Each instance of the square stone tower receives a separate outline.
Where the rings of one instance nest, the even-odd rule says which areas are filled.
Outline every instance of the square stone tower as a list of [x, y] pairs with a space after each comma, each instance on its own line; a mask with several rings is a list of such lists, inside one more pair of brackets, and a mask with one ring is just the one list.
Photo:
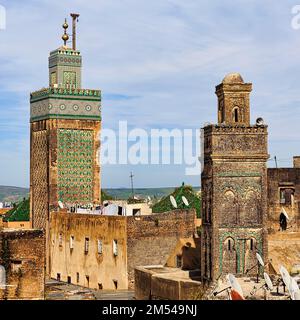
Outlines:
[[[30, 94], [30, 188], [31, 210], [31, 223], [34, 228], [45, 228], [49, 217], [49, 212], [57, 210], [59, 201], [70, 206], [79, 205], [92, 205], [100, 203], [100, 166], [99, 162], [101, 115], [101, 95], [100, 90], [83, 89], [81, 85], [81, 74], [82, 58], [73, 40], [73, 48], [69, 48], [66, 44], [69, 37], [66, 31], [69, 25], [65, 22], [63, 26], [65, 30], [63, 37], [65, 44], [61, 47], [51, 52], [49, 59], [49, 87]], [[73, 37], [75, 36], [74, 19], [73, 21]]]
[[235, 73], [227, 75], [220, 85], [216, 86], [216, 94], [218, 98], [218, 125], [206, 125], [203, 130], [204, 146], [204, 166], [201, 177], [202, 195], [201, 271], [203, 282], [215, 280], [221, 275], [232, 273], [238, 275], [244, 274], [249, 269], [257, 263], [256, 256], [257, 251], [267, 262], [267, 232], [266, 228], [267, 210], [267, 169], [266, 162], [269, 157], [267, 147], [267, 127], [261, 118], [257, 120], [256, 125], [250, 125], [250, 105], [249, 98], [252, 87], [252, 83], [245, 83], [240, 75]]

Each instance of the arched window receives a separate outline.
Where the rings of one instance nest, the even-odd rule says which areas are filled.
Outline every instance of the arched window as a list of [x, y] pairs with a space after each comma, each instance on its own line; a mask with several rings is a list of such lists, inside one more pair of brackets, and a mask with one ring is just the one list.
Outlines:
[[235, 123], [239, 122], [239, 111], [238, 107], [235, 107], [233, 110], [233, 114], [234, 122], [237, 122]]
[[231, 241], [232, 240], [228, 239], [228, 251], [231, 251], [232, 247]]
[[237, 254], [235, 246], [235, 242], [234, 238], [230, 237], [228, 237], [224, 240], [223, 244], [222, 257], [222, 272], [227, 273], [236, 273], [237, 269]]
[[254, 242], [252, 237], [250, 240], [250, 250], [253, 251], [254, 249]]

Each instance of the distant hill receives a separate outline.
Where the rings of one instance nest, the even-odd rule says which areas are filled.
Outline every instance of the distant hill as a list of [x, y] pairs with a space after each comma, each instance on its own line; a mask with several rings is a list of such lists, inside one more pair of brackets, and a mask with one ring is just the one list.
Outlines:
[[28, 188], [24, 188], [11, 186], [0, 186], [0, 202], [18, 202], [22, 200], [23, 200], [24, 196], [26, 199], [29, 195], [29, 190]]
[[[29, 193], [29, 188], [24, 188], [8, 186], [0, 186], [0, 202], [20, 202], [24, 197], [28, 199]], [[134, 189], [134, 194], [143, 198], [149, 197], [159, 199], [166, 196], [170, 194], [174, 191], [174, 187], [168, 187], [164, 188], [138, 188]], [[126, 200], [132, 196], [130, 188], [119, 188], [115, 189], [109, 188], [104, 188], [103, 190], [106, 194], [104, 198], [108, 197], [112, 197], [113, 199]], [[194, 191], [199, 191], [201, 187], [193, 187]]]
[[[164, 188], [135, 188], [134, 191], [135, 196], [139, 196], [143, 198], [145, 198], [149, 195], [152, 199], [153, 198], [159, 199], [166, 196], [170, 194], [174, 191], [174, 187], [168, 187]], [[104, 191], [114, 199], [125, 200], [131, 197], [132, 196], [132, 192], [130, 188], [122, 188], [116, 189], [104, 188]], [[194, 191], [199, 191], [201, 187], [193, 187]]]

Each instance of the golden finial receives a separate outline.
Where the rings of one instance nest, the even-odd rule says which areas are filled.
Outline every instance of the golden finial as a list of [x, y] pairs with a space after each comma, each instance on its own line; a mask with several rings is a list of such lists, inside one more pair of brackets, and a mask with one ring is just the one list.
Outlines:
[[66, 18], [65, 21], [63, 25], [62, 26], [64, 30], [64, 35], [63, 33], [62, 39], [64, 42], [64, 46], [66, 46], [66, 44], [69, 39], [69, 35], [67, 33], [68, 24]]

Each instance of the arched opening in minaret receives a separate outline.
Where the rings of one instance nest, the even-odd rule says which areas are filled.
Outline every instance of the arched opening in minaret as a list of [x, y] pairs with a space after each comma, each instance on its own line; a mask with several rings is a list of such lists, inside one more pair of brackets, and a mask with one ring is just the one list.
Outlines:
[[237, 122], [235, 123], [239, 122], [239, 111], [237, 107], [236, 108], [235, 107], [233, 111], [234, 113], [234, 122]]

